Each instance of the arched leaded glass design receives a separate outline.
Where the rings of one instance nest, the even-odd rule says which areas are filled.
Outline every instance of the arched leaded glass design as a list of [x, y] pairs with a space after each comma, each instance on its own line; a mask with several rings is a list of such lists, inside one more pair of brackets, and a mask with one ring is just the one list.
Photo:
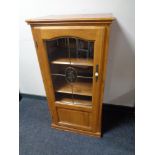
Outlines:
[[94, 43], [93, 41], [89, 41], [74, 37], [63, 37], [59, 38], [56, 38], [51, 40], [47, 40], [45, 41], [45, 45], [47, 50], [49, 63], [51, 70], [51, 75], [54, 88], [55, 96], [56, 103], [71, 104], [80, 104], [84, 105], [91, 106], [92, 102], [92, 95], [93, 73], [93, 67], [94, 47]]

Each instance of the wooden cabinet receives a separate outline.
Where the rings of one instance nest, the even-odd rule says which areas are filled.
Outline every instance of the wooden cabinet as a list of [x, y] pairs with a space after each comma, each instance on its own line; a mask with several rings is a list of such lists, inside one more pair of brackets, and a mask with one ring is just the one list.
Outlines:
[[106, 77], [106, 68], [109, 33], [109, 29], [110, 25], [114, 19], [110, 14], [97, 14], [95, 15], [85, 15], [63, 16], [50, 16], [42, 18], [32, 19], [27, 21], [31, 26], [32, 31], [37, 53], [42, 75], [48, 101], [49, 109], [51, 114], [52, 120], [51, 126], [54, 128], [95, 136], [101, 136], [101, 127], [102, 105], [103, 94], [105, 77]]

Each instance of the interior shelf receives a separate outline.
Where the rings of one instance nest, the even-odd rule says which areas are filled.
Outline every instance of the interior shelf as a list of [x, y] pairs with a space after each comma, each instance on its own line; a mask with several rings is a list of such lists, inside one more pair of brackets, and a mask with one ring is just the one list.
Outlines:
[[77, 74], [77, 78], [81, 78], [92, 79], [93, 77], [93, 67], [91, 66], [75, 66], [71, 65], [73, 66], [68, 65], [64, 65], [52, 64], [51, 67], [51, 75], [54, 76], [58, 76], [56, 77], [60, 76], [65, 78], [66, 74], [66, 69], [69, 67], [75, 68], [73, 69], [75, 70]]
[[60, 104], [68, 104], [77, 105], [88, 106], [92, 106], [92, 102], [90, 101], [83, 100], [81, 99], [76, 99], [78, 100], [74, 99], [76, 101], [72, 102], [74, 101], [70, 98], [63, 98], [60, 100], [55, 101], [55, 103]]
[[55, 86], [55, 92], [60, 92], [62, 93], [73, 94], [71, 93], [79, 95], [92, 96], [92, 82], [83, 81], [79, 81], [75, 82], [72, 84], [70, 84], [66, 82], [60, 82], [60, 81], [56, 83]]
[[57, 59], [50, 62], [53, 64], [60, 64], [69, 65], [73, 65], [88, 66], [93, 66], [93, 59], [89, 58], [85, 59], [86, 58], [57, 58]]
[[[78, 75], [77, 78], [82, 78], [89, 79], [93, 79], [93, 77], [86, 76], [82, 76]], [[60, 76], [65, 77], [67, 75], [63, 74], [59, 74], [55, 73], [51, 75], [54, 76]]]
[[72, 105], [87, 106], [92, 106], [92, 99], [93, 98], [84, 96], [72, 95], [74, 96], [70, 95], [66, 95], [62, 94], [59, 93], [59, 96], [58, 96], [56, 101], [54, 102], [57, 104], [65, 104]]

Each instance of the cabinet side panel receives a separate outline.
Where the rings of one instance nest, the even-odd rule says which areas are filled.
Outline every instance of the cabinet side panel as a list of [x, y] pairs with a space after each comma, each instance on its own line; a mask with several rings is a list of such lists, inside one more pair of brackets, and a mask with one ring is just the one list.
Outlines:
[[102, 120], [102, 112], [103, 102], [102, 104], [103, 100], [104, 92], [105, 85], [106, 71], [107, 64], [108, 54], [109, 38], [110, 29], [110, 25], [105, 25], [105, 28], [104, 35], [102, 34], [103, 35], [102, 40], [102, 45], [101, 60], [101, 71], [100, 73], [101, 75], [100, 93], [99, 97], [100, 96], [99, 112], [98, 118], [97, 121], [98, 119], [97, 131], [101, 132]]

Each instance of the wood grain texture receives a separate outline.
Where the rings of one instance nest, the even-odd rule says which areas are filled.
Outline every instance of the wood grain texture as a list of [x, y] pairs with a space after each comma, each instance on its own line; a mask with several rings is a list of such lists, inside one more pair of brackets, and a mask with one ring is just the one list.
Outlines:
[[54, 85], [56, 86], [55, 88], [56, 92], [60, 92], [70, 94], [73, 92], [74, 94], [81, 95], [92, 96], [92, 83], [88, 82], [82, 82], [78, 81], [80, 82], [74, 82], [72, 85], [65, 82], [60, 82]]
[[57, 23], [61, 23], [61, 24], [65, 22], [69, 23], [80, 22], [87, 23], [91, 22], [92, 23], [99, 22], [99, 23], [103, 22], [107, 22], [111, 23], [115, 18], [111, 15], [113, 14], [75, 14], [73, 15], [51, 15], [43, 17], [36, 18], [32, 19], [26, 20], [27, 23], [32, 25], [33, 24], [48, 24]]
[[86, 66], [93, 66], [93, 59], [89, 59], [79, 58], [81, 59], [77, 58], [69, 58], [71, 59], [67, 58], [59, 58], [50, 62], [53, 64], [58, 64], [71, 65], [69, 64], [73, 65]]
[[[63, 16], [51, 16], [43, 18], [32, 19], [27, 21], [31, 26], [34, 40], [36, 47], [37, 54], [43, 79], [44, 84], [47, 96], [49, 109], [53, 120], [52, 127], [66, 131], [69, 131], [82, 134], [99, 137], [101, 136], [101, 129], [102, 107], [102, 102], [104, 89], [104, 85], [106, 74], [106, 66], [108, 55], [108, 45], [109, 39], [110, 25], [114, 19], [113, 15], [107, 14], [98, 14], [94, 15], [85, 15]], [[85, 40], [94, 42], [94, 55], [93, 59], [89, 59], [85, 60], [81, 59], [72, 59], [71, 63], [65, 58], [61, 58], [48, 62], [48, 57], [47, 50], [45, 44], [45, 40], [49, 40], [66, 36], [73, 37], [77, 37]], [[72, 88], [69, 84], [61, 82], [63, 81], [61, 79], [59, 83], [53, 83], [52, 76], [51, 76], [53, 71], [50, 66], [54, 64], [57, 65], [77, 65], [85, 67], [88, 66], [93, 66], [93, 77], [84, 81], [79, 80], [74, 83]], [[73, 104], [72, 99], [68, 97], [62, 97], [58, 99], [55, 98], [55, 93], [57, 92], [67, 94], [71, 94], [71, 93], [79, 95], [93, 97], [90, 99], [86, 99], [79, 97], [75, 99], [77, 104]], [[95, 73], [98, 72], [98, 79], [96, 80]], [[98, 64], [98, 71], [96, 71], [96, 67]]]
[[92, 112], [92, 106], [88, 105], [90, 106], [86, 105], [81, 104], [83, 103], [79, 104], [74, 104], [76, 105], [72, 104], [65, 104], [62, 102], [60, 102], [56, 101], [55, 104], [56, 108], [59, 107], [66, 109], [70, 109], [80, 111]]
[[66, 104], [71, 105], [69, 104], [76, 106], [80, 105], [81, 106], [92, 106], [92, 101], [88, 100], [85, 100], [80, 98], [76, 98], [72, 99], [73, 98], [66, 98], [64, 97], [60, 99], [55, 102], [55, 103]]
[[81, 126], [81, 129], [83, 125], [84, 129], [86, 126], [86, 128], [90, 126], [89, 113], [87, 112], [79, 111], [71, 109], [58, 108], [57, 111], [58, 111], [59, 121], [59, 122], [63, 123], [62, 122], [70, 124], [76, 126], [76, 125]]
[[101, 133], [97, 132], [94, 132], [82, 130], [69, 127], [65, 126], [59, 125], [52, 123], [51, 126], [52, 127], [56, 129], [65, 131], [70, 132], [74, 132], [72, 133], [79, 134], [86, 135], [99, 138], [100, 136], [101, 138]]

